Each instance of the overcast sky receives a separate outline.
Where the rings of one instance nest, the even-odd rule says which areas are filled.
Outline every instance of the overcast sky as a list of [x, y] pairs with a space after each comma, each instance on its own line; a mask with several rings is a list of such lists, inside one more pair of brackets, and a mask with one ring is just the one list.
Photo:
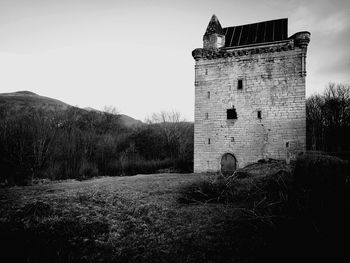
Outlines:
[[243, 1], [223, 0], [201, 0], [197, 1], [183, 0], [49, 0], [0, 0], [0, 93], [27, 90], [46, 96], [56, 98], [72, 105], [101, 109], [105, 106], [115, 106], [119, 112], [141, 120], [155, 112], [175, 109], [181, 112], [187, 120], [193, 120], [194, 100], [194, 61], [191, 55], [192, 50], [202, 46], [202, 37], [212, 14], [216, 14], [223, 27], [252, 23], [281, 18], [289, 18], [289, 37], [296, 32], [306, 30], [311, 32], [311, 41], [309, 47], [307, 61], [307, 95], [322, 91], [328, 82], [350, 83], [350, 0], [247, 0]]

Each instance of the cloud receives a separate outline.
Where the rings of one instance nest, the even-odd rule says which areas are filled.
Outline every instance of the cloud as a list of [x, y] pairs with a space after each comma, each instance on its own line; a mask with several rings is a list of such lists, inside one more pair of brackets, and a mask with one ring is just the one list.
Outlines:
[[307, 88], [308, 94], [319, 91], [325, 87], [328, 82], [348, 82], [350, 69], [350, 51], [348, 47], [350, 40], [350, 6], [349, 1], [337, 0], [338, 1], [320, 0], [312, 0], [308, 1], [292, 0], [287, 2], [291, 11], [289, 17], [290, 27], [290, 33], [306, 30], [311, 32], [311, 41], [309, 46], [307, 63], [308, 73], [308, 81]]

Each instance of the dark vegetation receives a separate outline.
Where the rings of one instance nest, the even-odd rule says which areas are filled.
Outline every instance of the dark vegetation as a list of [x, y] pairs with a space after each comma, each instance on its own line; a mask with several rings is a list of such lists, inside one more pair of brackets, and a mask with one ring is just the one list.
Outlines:
[[0, 182], [11, 185], [16, 184], [26, 184], [36, 179], [47, 178], [54, 180], [71, 178], [84, 179], [96, 176], [110, 176], [133, 175], [139, 173], [155, 173], [163, 169], [180, 172], [188, 172], [192, 170], [193, 140], [193, 123], [182, 122], [178, 113], [163, 113], [154, 115], [165, 117], [159, 121], [133, 127], [126, 127], [119, 119], [117, 114], [88, 111], [72, 107], [65, 110], [52, 110], [28, 107], [17, 109], [3, 105], [0, 109], [0, 163], [1, 175]]
[[309, 97], [306, 102], [307, 124], [307, 149], [312, 150], [323, 151], [328, 153], [350, 161], [350, 92], [350, 86], [346, 84], [338, 84], [330, 83], [323, 93]]
[[[254, 247], [251, 257], [245, 255], [242, 262], [290, 262], [323, 262], [338, 261], [347, 255], [350, 230], [349, 222], [350, 218], [350, 191], [348, 162], [336, 157], [313, 152], [305, 154], [299, 157], [295, 163], [287, 165], [281, 161], [270, 161], [266, 163], [257, 163], [237, 171], [232, 177], [198, 181], [183, 188], [179, 201], [186, 204], [215, 203], [241, 205], [242, 213], [232, 226], [238, 224], [241, 231], [245, 231], [251, 237], [243, 236], [250, 241], [245, 245]], [[233, 259], [232, 251], [227, 254], [227, 259]], [[243, 247], [243, 252], [247, 249]]]

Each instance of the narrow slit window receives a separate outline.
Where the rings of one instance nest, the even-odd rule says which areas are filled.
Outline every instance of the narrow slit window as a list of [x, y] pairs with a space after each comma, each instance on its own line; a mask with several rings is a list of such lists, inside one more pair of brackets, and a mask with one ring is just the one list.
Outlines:
[[208, 140], [208, 144], [211, 144], [211, 141], [209, 137]]
[[257, 111], [257, 115], [258, 119], [262, 119], [262, 115], [261, 111]]
[[205, 75], [208, 75], [208, 69], [205, 69]]
[[244, 89], [243, 88], [243, 79], [238, 79], [237, 85], [237, 89], [240, 90]]
[[205, 119], [208, 119], [209, 117], [209, 113], [205, 113]]
[[231, 109], [227, 109], [227, 119], [229, 120], [233, 120], [237, 119], [237, 113], [235, 108], [233, 106]]
[[208, 91], [207, 94], [207, 98], [210, 99], [210, 91]]

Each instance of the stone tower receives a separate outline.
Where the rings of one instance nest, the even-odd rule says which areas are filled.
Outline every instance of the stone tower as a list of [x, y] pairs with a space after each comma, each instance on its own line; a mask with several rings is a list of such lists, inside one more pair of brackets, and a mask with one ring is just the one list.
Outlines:
[[220, 171], [224, 174], [232, 174], [235, 169], [264, 158], [284, 159], [288, 161], [294, 158], [299, 153], [305, 151], [306, 140], [305, 83], [306, 70], [305, 63], [307, 48], [310, 38], [310, 32], [300, 32], [288, 37], [287, 19], [281, 19], [239, 26], [223, 28], [214, 14], [203, 37], [203, 47], [193, 50], [192, 55], [195, 60], [195, 123], [194, 146], [194, 172]]

